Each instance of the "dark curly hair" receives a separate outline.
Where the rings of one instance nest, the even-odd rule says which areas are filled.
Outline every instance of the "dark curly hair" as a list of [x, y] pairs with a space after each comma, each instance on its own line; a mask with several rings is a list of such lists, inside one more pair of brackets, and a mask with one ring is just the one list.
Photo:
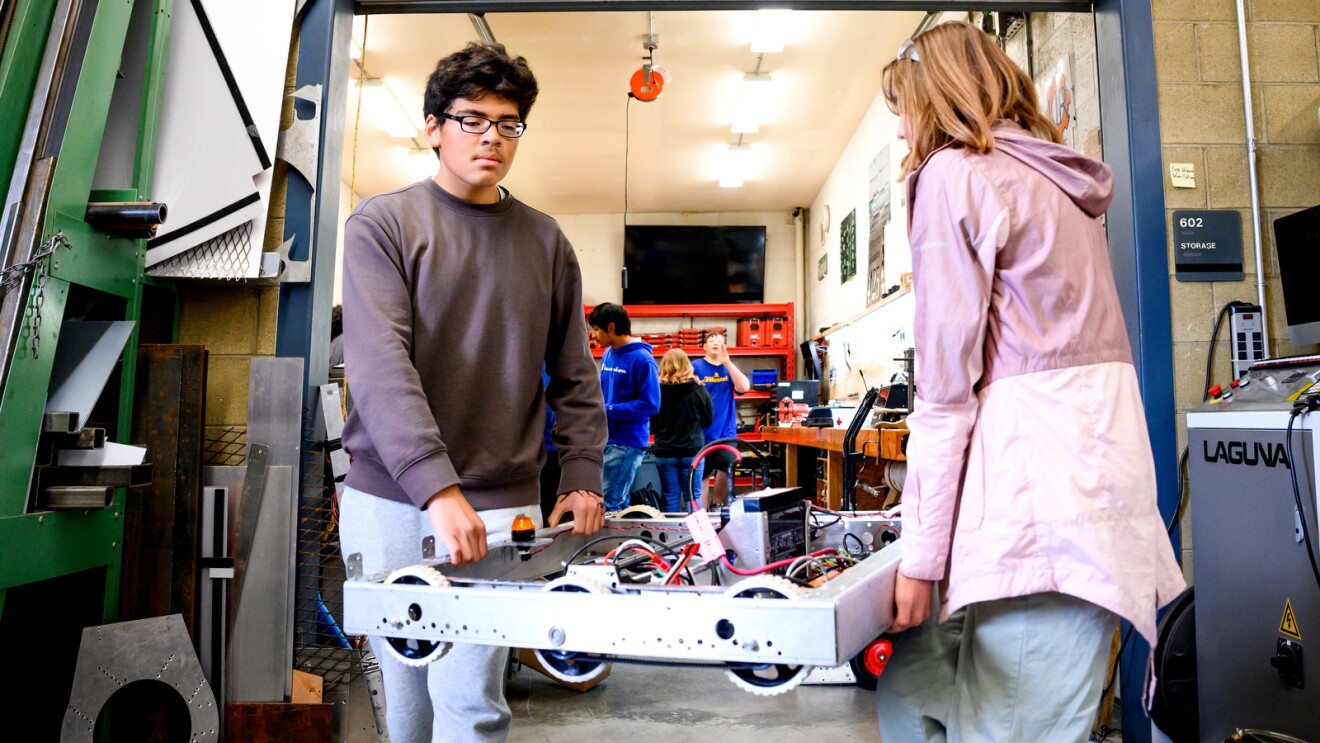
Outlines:
[[538, 84], [525, 58], [510, 56], [502, 44], [485, 44], [471, 42], [463, 49], [439, 60], [427, 83], [424, 101], [423, 116], [440, 116], [457, 99], [477, 100], [488, 94], [498, 95], [516, 104], [521, 119], [525, 122], [539, 92]]

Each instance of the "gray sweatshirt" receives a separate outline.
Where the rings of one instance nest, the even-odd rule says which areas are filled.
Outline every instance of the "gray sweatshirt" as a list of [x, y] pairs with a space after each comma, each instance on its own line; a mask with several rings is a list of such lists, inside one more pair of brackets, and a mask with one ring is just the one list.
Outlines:
[[[366, 493], [422, 507], [434, 494], [457, 483], [475, 510], [536, 505], [544, 456], [543, 433], [546, 403], [558, 415], [554, 440], [562, 465], [560, 492], [582, 489], [601, 493], [601, 468], [607, 428], [597, 371], [589, 352], [581, 294], [581, 275], [574, 251], [554, 220], [508, 195], [498, 204], [476, 205], [454, 197], [429, 180], [365, 200], [345, 223], [343, 309], [346, 376], [354, 403], [342, 440], [353, 461], [345, 484]], [[551, 380], [543, 389], [541, 374], [543, 362]]]

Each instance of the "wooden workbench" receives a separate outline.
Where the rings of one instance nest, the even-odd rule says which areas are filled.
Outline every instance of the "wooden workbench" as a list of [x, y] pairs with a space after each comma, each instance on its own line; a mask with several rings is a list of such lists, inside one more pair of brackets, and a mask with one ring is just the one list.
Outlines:
[[[788, 484], [801, 486], [809, 493], [816, 493], [819, 501], [825, 508], [838, 509], [843, 505], [843, 444], [846, 430], [833, 428], [763, 427], [761, 433], [765, 441], [777, 442], [785, 445], [785, 479]], [[858, 433], [857, 446], [867, 459], [874, 459], [879, 465], [888, 460], [905, 460], [903, 443], [908, 432], [906, 428], [877, 430], [872, 428], [865, 428]], [[803, 448], [828, 452], [824, 478], [816, 482], [814, 470], [814, 451], [802, 464]], [[864, 507], [865, 493], [859, 493], [858, 508]], [[806, 466], [812, 469], [802, 472]], [[874, 473], [881, 468], [873, 468]]]

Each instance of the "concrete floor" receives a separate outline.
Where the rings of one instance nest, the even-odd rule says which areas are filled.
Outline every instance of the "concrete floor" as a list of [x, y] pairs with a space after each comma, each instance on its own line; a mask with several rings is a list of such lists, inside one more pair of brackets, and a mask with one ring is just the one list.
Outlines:
[[759, 697], [740, 690], [719, 671], [615, 665], [610, 677], [584, 694], [561, 687], [531, 668], [523, 668], [507, 686], [506, 695], [514, 717], [510, 743], [580, 743], [584, 741], [647, 741], [721, 743], [771, 743], [814, 740], [879, 741], [872, 693], [855, 686], [802, 686], [779, 697]]

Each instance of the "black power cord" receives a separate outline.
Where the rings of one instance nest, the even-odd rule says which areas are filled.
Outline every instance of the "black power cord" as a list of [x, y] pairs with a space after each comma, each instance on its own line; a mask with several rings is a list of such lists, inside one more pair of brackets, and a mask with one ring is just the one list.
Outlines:
[[1189, 447], [1184, 447], [1178, 463], [1177, 472], [1177, 492], [1180, 498], [1174, 513], [1166, 529], [1166, 534], [1171, 536], [1173, 530], [1180, 521], [1189, 498], [1190, 480], [1188, 471], [1189, 457]]
[[1203, 386], [1203, 402], [1209, 399], [1208, 391], [1211, 386], [1213, 363], [1217, 342], [1217, 337], [1225, 317], [1230, 310], [1236, 307], [1246, 307], [1255, 306], [1248, 303], [1239, 301], [1230, 301], [1223, 306], [1218, 315], [1212, 334], [1210, 347], [1207, 356], [1205, 376], [1205, 382]]
[[1303, 507], [1296, 472], [1299, 463], [1294, 457], [1291, 433], [1296, 420], [1310, 412], [1320, 409], [1320, 394], [1311, 394], [1295, 403], [1286, 428], [1285, 446], [1295, 505], [1302, 530], [1306, 551], [1318, 588], [1320, 588], [1320, 570], [1317, 566], [1306, 516], [1306, 512]]

